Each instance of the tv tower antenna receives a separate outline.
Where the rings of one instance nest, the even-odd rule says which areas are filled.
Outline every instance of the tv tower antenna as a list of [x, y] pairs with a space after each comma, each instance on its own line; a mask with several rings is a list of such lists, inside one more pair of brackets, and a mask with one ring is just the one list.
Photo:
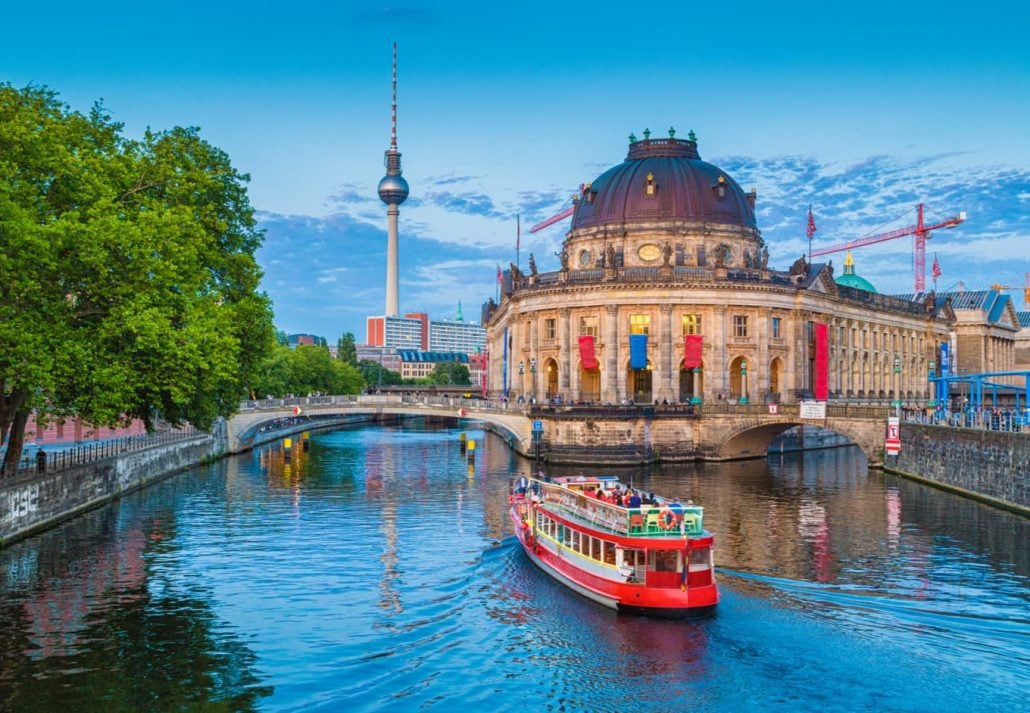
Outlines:
[[378, 195], [387, 206], [388, 229], [385, 316], [395, 316], [399, 315], [398, 242], [398, 225], [399, 207], [408, 197], [409, 185], [402, 175], [401, 164], [401, 154], [397, 149], [396, 126], [397, 47], [397, 43], [393, 42], [391, 121], [391, 138], [390, 147], [385, 153], [386, 174], [378, 184]]

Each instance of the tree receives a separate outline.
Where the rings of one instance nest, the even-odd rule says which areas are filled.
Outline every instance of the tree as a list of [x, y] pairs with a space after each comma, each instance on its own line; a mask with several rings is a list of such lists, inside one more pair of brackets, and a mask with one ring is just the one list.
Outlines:
[[0, 83], [0, 305], [0, 434], [9, 438], [4, 471], [20, 459], [27, 417], [35, 410], [39, 419], [72, 414], [96, 425], [115, 425], [139, 417], [150, 429], [157, 419], [208, 428], [215, 418], [233, 413], [273, 339], [270, 302], [257, 288], [261, 274], [253, 255], [262, 241], [246, 191], [247, 176], [234, 170], [227, 155], [202, 139], [196, 128], [175, 128], [130, 140], [99, 104], [86, 115], [69, 110], [50, 89], [34, 87], [19, 90]]
[[376, 362], [371, 360], [363, 360], [357, 365], [364, 377], [365, 382], [369, 387], [373, 387], [385, 385], [401, 385], [405, 383], [399, 373], [388, 369]]
[[357, 366], [358, 364], [356, 345], [354, 333], [346, 332], [339, 337], [338, 344], [337, 359], [350, 364]]
[[436, 364], [433, 371], [427, 378], [428, 383], [439, 385], [471, 385], [470, 374], [467, 366], [454, 361], [443, 361]]

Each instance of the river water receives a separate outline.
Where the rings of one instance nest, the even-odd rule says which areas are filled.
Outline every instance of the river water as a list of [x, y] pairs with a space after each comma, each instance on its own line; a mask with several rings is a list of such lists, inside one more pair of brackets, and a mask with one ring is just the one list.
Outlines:
[[0, 551], [0, 709], [18, 711], [286, 710], [291, 711], [667, 711], [807, 710], [846, 711], [1026, 710], [1030, 678], [1030, 520], [870, 470], [858, 450], [842, 449], [772, 456], [766, 461], [605, 470], [646, 489], [693, 500], [706, 507], [706, 525], [714, 534], [722, 602], [714, 618], [667, 622], [618, 614], [569, 592], [531, 565], [516, 544], [505, 516], [508, 481], [532, 468], [492, 435], [469, 431], [477, 443], [475, 463], [467, 466], [455, 430], [414, 427], [339, 431], [313, 436], [308, 453], [296, 448], [287, 462], [280, 447], [268, 447], [181, 474]]

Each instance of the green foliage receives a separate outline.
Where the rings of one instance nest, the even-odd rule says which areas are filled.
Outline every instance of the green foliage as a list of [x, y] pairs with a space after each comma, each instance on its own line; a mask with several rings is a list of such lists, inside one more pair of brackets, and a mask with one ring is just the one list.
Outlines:
[[12, 449], [20, 451], [21, 434], [13, 427], [19, 415], [36, 408], [41, 416], [73, 414], [98, 425], [111, 425], [136, 417], [151, 425], [157, 418], [207, 428], [217, 416], [233, 414], [272, 338], [271, 307], [266, 295], [256, 292], [261, 274], [253, 255], [262, 241], [246, 191], [247, 176], [234, 170], [226, 154], [203, 140], [196, 128], [175, 128], [130, 140], [99, 104], [87, 115], [71, 111], [49, 89], [34, 87], [19, 90], [0, 83], [0, 305], [0, 433], [11, 431]]
[[437, 385], [471, 385], [470, 374], [467, 366], [456, 362], [444, 361], [436, 364], [433, 371], [427, 378], [427, 383]]
[[332, 394], [356, 394], [364, 390], [365, 380], [361, 370], [357, 367], [332, 358], [327, 349], [314, 345], [302, 345], [293, 350], [277, 344], [259, 368], [254, 380], [252, 391], [259, 398], [267, 396], [281, 397], [291, 394], [302, 396], [317, 392]]
[[385, 385], [401, 385], [407, 382], [401, 378], [399, 373], [385, 368], [375, 361], [367, 360], [363, 360], [357, 365], [364, 377], [366, 383], [369, 387], [373, 387]]
[[358, 363], [355, 337], [353, 333], [348, 332], [341, 335], [337, 344], [338, 351], [337, 358], [342, 361], [357, 366]]

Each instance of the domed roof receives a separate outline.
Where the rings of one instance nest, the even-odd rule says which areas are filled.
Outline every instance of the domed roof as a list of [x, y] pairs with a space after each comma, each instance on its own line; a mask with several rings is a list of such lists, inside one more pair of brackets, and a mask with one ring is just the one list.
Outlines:
[[854, 261], [850, 251], [845, 256], [844, 267], [844, 273], [834, 281], [839, 285], [855, 288], [874, 293], [877, 293], [876, 288], [866, 279], [856, 274], [854, 270]]
[[637, 142], [632, 135], [628, 155], [624, 162], [607, 170], [584, 188], [573, 217], [572, 229], [637, 221], [692, 221], [727, 224], [757, 228], [752, 196], [748, 196], [732, 178], [719, 168], [700, 159], [695, 138], [692, 131], [688, 140], [672, 138], [674, 131], [670, 129], [670, 138], [650, 139], [650, 132], [645, 132], [646, 139]]

